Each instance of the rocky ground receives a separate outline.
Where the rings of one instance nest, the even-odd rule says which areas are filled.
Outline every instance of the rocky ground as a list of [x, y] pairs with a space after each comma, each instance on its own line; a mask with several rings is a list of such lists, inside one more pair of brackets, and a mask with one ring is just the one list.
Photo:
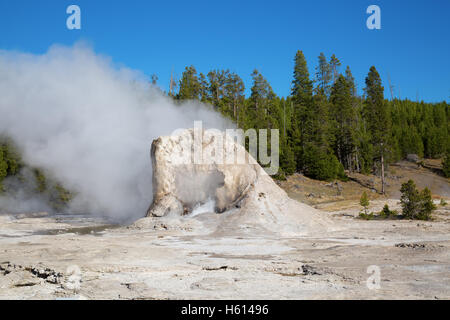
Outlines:
[[[366, 221], [355, 219], [357, 211], [350, 209], [330, 214], [332, 220], [346, 227], [337, 231], [303, 237], [275, 237], [269, 234], [217, 236], [213, 234], [197, 233], [193, 219], [200, 221], [210, 214], [203, 214], [189, 220], [180, 220], [178, 224], [155, 223], [152, 228], [102, 226], [101, 222], [80, 217], [72, 218], [51, 217], [44, 214], [13, 216], [4, 215], [0, 217], [0, 299], [7, 299], [249, 299], [450, 299], [450, 232], [449, 207], [441, 207], [434, 222], [402, 221], [398, 220]], [[368, 266], [377, 265], [380, 271], [380, 289], [368, 289]]]

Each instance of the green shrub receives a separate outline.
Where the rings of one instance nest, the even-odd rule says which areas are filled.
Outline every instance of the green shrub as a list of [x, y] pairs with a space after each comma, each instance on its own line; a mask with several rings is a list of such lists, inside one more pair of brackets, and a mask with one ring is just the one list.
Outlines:
[[444, 200], [446, 199], [441, 198], [440, 201], [440, 205], [445, 207], [447, 204], [448, 203]]
[[363, 212], [360, 212], [359, 215], [360, 218], [366, 220], [373, 220], [375, 217], [374, 213], [372, 212], [368, 214]]
[[395, 210], [391, 211], [388, 205], [389, 204], [385, 204], [383, 208], [379, 214], [380, 217], [384, 218], [388, 218], [393, 217], [398, 215], [398, 212]]
[[422, 220], [429, 220], [431, 219], [431, 215], [434, 210], [436, 210], [436, 205], [434, 205], [432, 198], [431, 192], [428, 188], [424, 188], [420, 194], [420, 211], [418, 212], [417, 219]]
[[310, 146], [305, 148], [304, 155], [304, 159], [305, 175], [311, 178], [319, 180], [325, 180], [330, 181], [338, 178], [342, 180], [347, 179], [342, 165], [339, 161], [334, 154], [328, 153], [315, 146]]
[[365, 193], [365, 190], [361, 196], [359, 204], [364, 208], [364, 214], [367, 215], [367, 211], [370, 203], [366, 191]]
[[277, 174], [272, 176], [273, 179], [275, 180], [282, 181], [286, 181], [287, 179], [285, 172], [280, 168]]
[[408, 182], [402, 184], [402, 186], [400, 190], [402, 194], [400, 200], [402, 208], [402, 213], [404, 217], [410, 219], [427, 220], [431, 219], [431, 214], [436, 208], [433, 202], [430, 190], [426, 188], [420, 192], [417, 188], [413, 180], [409, 180]]

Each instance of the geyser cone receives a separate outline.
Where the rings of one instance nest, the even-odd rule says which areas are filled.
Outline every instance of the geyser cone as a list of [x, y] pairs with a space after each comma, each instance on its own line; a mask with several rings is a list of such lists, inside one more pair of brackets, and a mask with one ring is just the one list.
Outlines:
[[189, 129], [170, 136], [161, 137], [153, 141], [151, 152], [153, 172], [153, 202], [148, 211], [147, 216], [157, 220], [164, 217], [173, 218], [184, 216], [195, 219], [191, 213], [194, 208], [213, 199], [215, 203], [215, 213], [223, 213], [219, 215], [211, 213], [207, 215], [217, 223], [216, 233], [254, 232], [258, 230], [267, 233], [302, 234], [326, 231], [330, 229], [331, 223], [325, 214], [309, 206], [290, 199], [284, 191], [276, 185], [273, 181], [245, 150], [240, 144], [236, 143], [226, 135], [222, 135], [223, 141], [223, 155], [232, 152], [244, 154], [247, 164], [226, 164], [215, 149], [215, 154], [211, 155], [211, 145], [217, 142], [217, 133], [209, 130], [201, 131], [202, 137], [200, 150], [203, 163], [195, 163], [194, 146], [196, 142], [194, 135], [195, 129]]

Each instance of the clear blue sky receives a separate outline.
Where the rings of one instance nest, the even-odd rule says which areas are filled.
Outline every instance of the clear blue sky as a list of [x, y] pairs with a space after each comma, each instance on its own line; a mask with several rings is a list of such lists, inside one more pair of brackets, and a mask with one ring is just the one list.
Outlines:
[[[277, 94], [284, 96], [289, 95], [292, 78], [293, 58], [297, 49], [304, 51], [312, 75], [319, 53], [324, 52], [328, 59], [333, 52], [342, 62], [341, 72], [349, 65], [356, 79], [360, 92], [364, 84], [364, 79], [371, 65], [375, 65], [382, 77], [388, 98], [388, 73], [395, 88], [395, 95], [415, 100], [417, 95], [425, 101], [450, 101], [450, 0], [443, 0], [335, 1], [260, 1], [243, 0], [209, 1], [84, 0], [27, 0], [0, 0], [0, 49], [17, 50], [35, 53], [44, 53], [53, 43], [71, 45], [81, 39], [90, 43], [96, 52], [110, 56], [115, 62], [143, 72], [148, 75], [158, 74], [161, 88], [167, 89], [172, 67], [180, 78], [185, 66], [193, 64], [199, 72], [205, 73], [214, 68], [227, 68], [238, 73], [244, 80], [248, 89], [251, 85], [250, 74], [255, 67], [267, 78]], [[66, 29], [66, 7], [71, 4], [79, 4], [82, 14], [82, 29], [73, 31]], [[381, 30], [367, 30], [366, 25], [366, 9], [371, 3], [381, 7]]]

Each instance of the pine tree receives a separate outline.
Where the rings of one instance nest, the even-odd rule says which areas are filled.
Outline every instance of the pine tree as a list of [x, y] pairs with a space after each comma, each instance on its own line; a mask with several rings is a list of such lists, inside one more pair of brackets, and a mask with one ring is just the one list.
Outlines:
[[255, 120], [258, 125], [257, 127], [265, 123], [265, 120], [268, 115], [268, 110], [270, 103], [275, 97], [275, 95], [271, 87], [265, 78], [255, 69], [252, 74], [253, 84], [251, 90], [251, 94], [249, 99], [253, 110], [255, 113]]
[[317, 60], [319, 60], [318, 65], [316, 68], [316, 78], [318, 83], [319, 89], [320, 87], [327, 96], [329, 93], [331, 77], [332, 77], [331, 71], [331, 67], [327, 61], [325, 55], [321, 52]]
[[436, 208], [432, 200], [432, 196], [430, 190], [426, 188], [420, 192], [417, 189], [415, 184], [413, 180], [409, 180], [408, 182], [402, 184], [401, 189], [401, 198], [400, 200], [402, 208], [402, 212], [405, 217], [409, 219], [429, 220], [432, 213]]
[[205, 75], [202, 73], [200, 73], [199, 76], [199, 83], [200, 89], [199, 93], [200, 97], [200, 101], [204, 102], [208, 102], [209, 100], [209, 93], [208, 88], [209, 90], [209, 85]]
[[351, 95], [355, 98], [357, 94], [355, 80], [353, 76], [349, 66], [347, 66], [345, 72], [345, 78], [347, 82], [350, 87]]
[[331, 116], [333, 123], [333, 130], [335, 138], [334, 141], [334, 149], [339, 161], [343, 164], [345, 169], [350, 169], [352, 165], [352, 158], [355, 148], [356, 143], [355, 138], [356, 117], [355, 110], [352, 105], [353, 101], [351, 90], [351, 85], [341, 74], [332, 87], [330, 99], [332, 104], [331, 111]]
[[[362, 100], [358, 95], [355, 80], [349, 66], [347, 66], [345, 72], [345, 79], [350, 89], [352, 110], [354, 118], [352, 134], [353, 136], [354, 150], [348, 169], [351, 171], [355, 170], [358, 172], [369, 172], [372, 162], [368, 163], [363, 159], [368, 159], [372, 156], [366, 152], [368, 152], [366, 144], [367, 144], [369, 140], [363, 116]], [[366, 149], [364, 155], [361, 151]]]
[[384, 89], [381, 82], [381, 79], [375, 67], [372, 66], [365, 81], [366, 85], [365, 91], [366, 95], [365, 108], [366, 106], [366, 120], [371, 137], [371, 142], [374, 147], [374, 151], [377, 158], [381, 165], [381, 172], [382, 188], [381, 192], [385, 194], [385, 177], [384, 172], [385, 162], [385, 158], [389, 145], [388, 145], [390, 134], [391, 120], [388, 105], [384, 100]]
[[293, 105], [291, 97], [286, 98], [288, 99], [279, 99], [279, 113], [278, 120], [280, 132], [281, 142], [280, 162], [280, 166], [284, 173], [289, 175], [294, 173], [297, 168], [294, 148], [292, 135], [293, 131], [293, 110], [292, 105]]
[[280, 162], [280, 166], [284, 173], [288, 175], [290, 175], [294, 173], [296, 169], [295, 157], [293, 152], [292, 149], [293, 149], [291, 145], [289, 144], [287, 140], [283, 139], [281, 145]]
[[437, 208], [435, 204], [433, 202], [431, 192], [428, 188], [426, 188], [421, 191], [420, 196], [420, 210], [417, 216], [417, 219], [422, 220], [430, 220], [432, 212]]
[[364, 191], [361, 196], [360, 201], [360, 205], [364, 208], [364, 212], [367, 216], [367, 211], [370, 203], [366, 192]]
[[330, 63], [329, 63], [331, 71], [332, 83], [334, 84], [337, 79], [339, 75], [339, 68], [341, 65], [341, 63], [337, 57], [333, 54], [330, 59]]
[[291, 94], [294, 109], [293, 114], [293, 123], [292, 138], [293, 150], [295, 155], [297, 170], [302, 170], [304, 166], [304, 161], [303, 157], [305, 140], [305, 133], [309, 120], [309, 115], [312, 109], [313, 88], [313, 84], [310, 78], [306, 60], [302, 51], [297, 51], [294, 61], [294, 69]]
[[200, 91], [201, 87], [197, 76], [197, 72], [194, 66], [189, 66], [191, 67], [186, 67], [181, 78], [179, 87], [180, 87], [177, 97], [178, 100], [199, 99], [200, 97]]
[[400, 191], [401, 193], [401, 198], [400, 200], [402, 208], [402, 212], [405, 217], [410, 218], [414, 218], [417, 213], [419, 209], [419, 205], [420, 197], [419, 193], [413, 180], [408, 180], [408, 182], [402, 184]]
[[313, 83], [309, 78], [309, 74], [305, 58], [302, 52], [298, 51], [295, 58], [294, 76], [292, 92], [292, 98], [294, 102], [296, 110], [295, 115], [295, 126], [297, 130], [293, 132], [292, 138], [295, 148], [296, 160], [298, 169], [303, 171], [307, 176], [322, 180], [330, 180], [344, 175], [342, 166], [332, 152], [330, 145], [332, 138], [329, 122], [329, 102], [322, 88], [317, 88], [315, 96], [313, 93]]
[[209, 72], [207, 76], [209, 80], [209, 86], [210, 102], [220, 110], [223, 114], [227, 114], [226, 108], [225, 101], [223, 100], [225, 92], [225, 88], [228, 76], [229, 76], [229, 70], [214, 70]]
[[229, 111], [230, 111], [230, 115], [234, 120], [238, 121], [239, 110], [243, 105], [245, 98], [244, 92], [245, 88], [244, 82], [242, 80], [237, 74], [233, 73], [229, 73], [226, 80], [225, 89], [225, 95], [227, 102], [230, 106]]
[[294, 100], [294, 104], [306, 106], [310, 104], [312, 99], [313, 84], [310, 77], [307, 65], [306, 60], [302, 51], [297, 51], [294, 61], [295, 62], [294, 69], [294, 78], [292, 82], [292, 87], [291, 94]]
[[322, 151], [326, 153], [331, 152], [330, 147], [333, 141], [332, 129], [330, 125], [330, 119], [329, 115], [330, 109], [330, 103], [325, 95], [322, 90], [318, 90], [318, 91], [313, 97], [313, 102], [311, 107], [307, 114], [307, 131], [305, 131], [305, 135], [304, 139], [308, 142], [312, 142], [319, 147]]

